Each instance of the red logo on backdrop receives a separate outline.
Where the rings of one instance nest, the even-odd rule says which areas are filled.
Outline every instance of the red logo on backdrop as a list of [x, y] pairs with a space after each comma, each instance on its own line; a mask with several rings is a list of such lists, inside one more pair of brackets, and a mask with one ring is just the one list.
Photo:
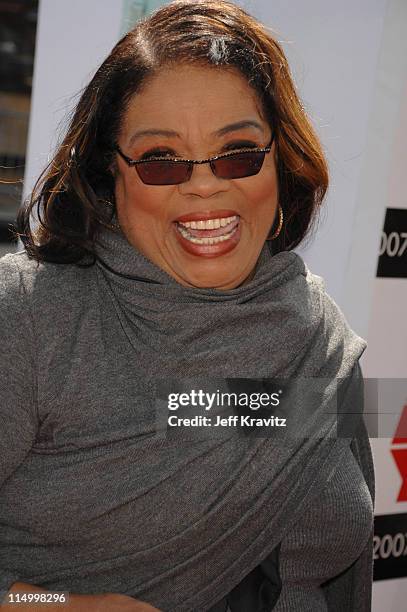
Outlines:
[[407, 502], [407, 403], [403, 408], [402, 414], [396, 430], [395, 435], [392, 441], [392, 445], [406, 445], [404, 448], [392, 448], [391, 451], [399, 472], [402, 479], [402, 484], [398, 495], [397, 502]]

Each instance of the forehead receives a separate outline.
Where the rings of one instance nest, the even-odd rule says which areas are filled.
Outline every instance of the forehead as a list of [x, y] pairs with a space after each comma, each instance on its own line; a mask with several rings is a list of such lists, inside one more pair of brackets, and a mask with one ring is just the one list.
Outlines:
[[146, 82], [141, 91], [131, 98], [124, 114], [122, 123], [123, 131], [139, 128], [161, 127], [178, 131], [182, 130], [212, 132], [226, 124], [251, 119], [266, 126], [260, 101], [256, 93], [243, 76], [236, 69], [182, 65], [177, 67], [164, 68]]

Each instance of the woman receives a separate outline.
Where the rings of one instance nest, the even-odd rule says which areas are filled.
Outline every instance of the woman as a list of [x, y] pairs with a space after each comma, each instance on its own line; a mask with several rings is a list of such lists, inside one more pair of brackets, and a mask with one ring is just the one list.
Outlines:
[[[322, 284], [293, 250], [307, 235], [328, 187], [327, 169], [321, 147], [296, 94], [282, 49], [262, 26], [234, 4], [216, 0], [180, 1], [167, 5], [132, 30], [114, 48], [83, 93], [66, 136], [18, 222], [26, 251], [5, 257], [1, 263], [3, 378], [7, 376], [1, 411], [0, 584], [8, 597], [15, 592], [70, 591], [70, 609], [201, 611], [370, 610], [374, 481], [370, 449], [363, 421], [337, 431], [329, 415], [338, 401], [339, 415], [360, 414], [364, 397], [358, 360], [367, 345], [351, 329]], [[261, 380], [265, 390], [273, 378], [295, 381], [282, 408], [292, 435], [236, 435], [231, 426], [220, 436], [158, 435], [163, 378], [174, 389], [191, 389], [191, 383], [216, 380], [235, 388]], [[316, 380], [308, 402], [307, 389], [299, 380]], [[38, 213], [39, 227], [30, 228], [30, 212]]]

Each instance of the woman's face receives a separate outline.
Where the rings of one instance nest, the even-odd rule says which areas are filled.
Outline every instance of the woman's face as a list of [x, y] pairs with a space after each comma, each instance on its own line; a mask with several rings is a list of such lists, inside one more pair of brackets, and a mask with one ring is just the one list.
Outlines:
[[[273, 144], [272, 152], [266, 154], [262, 168], [257, 175], [236, 179], [216, 178], [209, 164], [194, 165], [191, 178], [186, 182], [176, 185], [148, 185], [143, 183], [134, 167], [130, 167], [117, 155], [115, 198], [119, 223], [128, 241], [148, 258], [183, 285], [205, 288], [228, 289], [237, 287], [250, 277], [276, 214], [278, 194]], [[124, 115], [118, 144], [125, 155], [133, 159], [156, 155], [199, 160], [248, 147], [265, 147], [271, 142], [272, 130], [264, 118], [259, 100], [244, 78], [236, 70], [182, 65], [158, 73], [142, 90], [131, 99]], [[227, 238], [203, 245], [202, 237], [213, 236], [214, 230]]]

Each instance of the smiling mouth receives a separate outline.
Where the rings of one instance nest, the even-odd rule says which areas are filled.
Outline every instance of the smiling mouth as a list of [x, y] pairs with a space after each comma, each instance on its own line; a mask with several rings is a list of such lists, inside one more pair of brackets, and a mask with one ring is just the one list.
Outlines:
[[196, 245], [213, 245], [221, 243], [231, 239], [238, 229], [240, 218], [237, 214], [232, 216], [215, 218], [207, 220], [202, 220], [181, 222], [177, 221], [175, 223], [177, 229], [183, 238]]

